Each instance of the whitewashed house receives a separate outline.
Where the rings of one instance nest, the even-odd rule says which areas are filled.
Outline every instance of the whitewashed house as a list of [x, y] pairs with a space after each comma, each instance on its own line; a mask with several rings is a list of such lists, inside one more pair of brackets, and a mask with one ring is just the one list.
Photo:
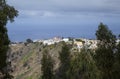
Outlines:
[[69, 40], [69, 38], [64, 38], [62, 39], [64, 42], [68, 42]]

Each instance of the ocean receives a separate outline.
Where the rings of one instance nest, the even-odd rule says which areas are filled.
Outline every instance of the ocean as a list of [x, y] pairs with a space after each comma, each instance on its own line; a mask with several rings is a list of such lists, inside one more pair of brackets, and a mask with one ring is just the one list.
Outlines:
[[[96, 38], [95, 33], [97, 29], [97, 27], [68, 27], [62, 28], [64, 27], [59, 28], [61, 27], [57, 28], [48, 28], [34, 27], [35, 28], [31, 27], [19, 27], [15, 26], [17, 27], [8, 27], [8, 34], [11, 41], [24, 41], [29, 38], [33, 40], [40, 39], [47, 39], [52, 38], [57, 36], [64, 37], [68, 37], [81, 38], [94, 39]], [[116, 27], [116, 28], [111, 27], [110, 29], [112, 29], [113, 33], [116, 35], [120, 34], [119, 29], [120, 27]]]

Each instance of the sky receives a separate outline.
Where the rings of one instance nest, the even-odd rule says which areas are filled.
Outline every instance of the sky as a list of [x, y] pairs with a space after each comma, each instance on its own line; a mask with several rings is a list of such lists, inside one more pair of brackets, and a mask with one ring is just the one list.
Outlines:
[[119, 31], [120, 29], [120, 0], [7, 0], [7, 3], [10, 5], [14, 6], [19, 12], [19, 15], [16, 19], [15, 17], [15, 22], [11, 23], [9, 22], [7, 26], [10, 39], [15, 41], [16, 40], [25, 40], [26, 38], [30, 38], [35, 39], [51, 37], [56, 36], [62, 36], [77, 37], [94, 38], [95, 36], [95, 32], [100, 22], [102, 22], [108, 26], [116, 35], [120, 33]]

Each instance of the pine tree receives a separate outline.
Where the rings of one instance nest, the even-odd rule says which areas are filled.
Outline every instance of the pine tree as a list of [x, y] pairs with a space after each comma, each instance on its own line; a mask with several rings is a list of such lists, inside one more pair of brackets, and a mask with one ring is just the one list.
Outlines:
[[98, 31], [97, 29], [96, 34], [97, 40], [99, 40], [97, 47], [98, 45], [98, 47], [96, 51], [95, 58], [96, 64], [98, 68], [101, 72], [102, 79], [112, 79], [112, 73], [114, 61], [114, 51], [116, 42], [116, 38], [108, 27], [102, 23], [101, 22], [99, 26], [98, 27]]
[[119, 79], [120, 77], [120, 41], [116, 47], [115, 58], [115, 62], [114, 66], [113, 75], [114, 77], [112, 78], [117, 79]]
[[120, 41], [119, 44], [117, 46], [117, 57], [116, 57], [119, 63], [120, 63]]
[[91, 53], [94, 53], [90, 50], [88, 50], [84, 48], [80, 50], [82, 51], [81, 52], [77, 52], [77, 54], [75, 54], [71, 61], [70, 67], [69, 70], [68, 74], [69, 72], [69, 79], [100, 79], [100, 73], [95, 64], [95, 60], [94, 62], [92, 55], [91, 57]]
[[8, 21], [14, 22], [12, 21], [14, 21], [14, 17], [18, 15], [17, 12], [18, 14], [17, 10], [14, 9], [14, 7], [10, 6], [7, 4], [6, 5], [6, 0], [0, 0], [0, 72], [6, 76], [3, 77], [7, 78], [9, 75], [8, 70], [7, 72], [5, 68], [7, 67], [7, 62], [6, 64], [7, 55], [6, 57], [7, 53], [7, 52], [9, 48], [9, 46], [8, 46], [10, 42], [7, 32], [7, 30], [6, 25]]
[[61, 52], [59, 52], [59, 54], [60, 66], [58, 70], [58, 74], [57, 74], [59, 79], [69, 79], [67, 75], [68, 70], [70, 65], [70, 48], [64, 41], [63, 44]]
[[53, 69], [54, 65], [53, 60], [49, 54], [47, 50], [46, 49], [43, 53], [43, 56], [41, 61], [42, 67], [41, 66], [42, 74], [42, 79], [53, 79], [54, 77], [53, 73]]

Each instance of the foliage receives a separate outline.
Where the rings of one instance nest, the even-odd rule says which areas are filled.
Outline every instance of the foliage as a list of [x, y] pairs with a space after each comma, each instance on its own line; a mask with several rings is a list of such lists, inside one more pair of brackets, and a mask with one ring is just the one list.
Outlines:
[[120, 64], [120, 41], [119, 44], [117, 46], [117, 54], [116, 52], [117, 56], [118, 57], [116, 57]]
[[26, 42], [28, 43], [32, 43], [34, 42], [30, 39], [26, 39]]
[[80, 51], [82, 52], [77, 52], [77, 53], [71, 61], [70, 67], [68, 72], [69, 76], [69, 79], [100, 79], [100, 73], [95, 64], [95, 62], [92, 57], [90, 53], [91, 53], [91, 51], [84, 48]]
[[114, 74], [113, 77], [115, 79], [119, 79], [120, 77], [120, 41], [116, 48], [115, 59], [115, 61], [113, 73]]
[[98, 25], [98, 30], [96, 32], [96, 36], [97, 40], [101, 40], [99, 41], [105, 43], [110, 43], [114, 45], [116, 40], [116, 36], [114, 35], [113, 34], [111, 30], [109, 30], [109, 29], [106, 24], [105, 26], [103, 23], [100, 23], [99, 27]]
[[99, 26], [98, 27], [98, 31], [97, 29], [96, 34], [97, 40], [99, 40], [97, 47], [98, 45], [98, 49], [96, 51], [95, 58], [96, 64], [98, 68], [101, 72], [102, 79], [111, 79], [112, 77], [112, 73], [114, 62], [114, 51], [113, 51], [115, 48], [116, 39], [115, 35], [112, 34], [111, 30], [109, 30], [107, 26], [102, 23], [101, 22]]
[[118, 36], [120, 39], [120, 34]]
[[70, 65], [70, 49], [66, 43], [64, 41], [63, 44], [61, 52], [59, 52], [59, 54], [60, 66], [58, 70], [58, 74], [57, 74], [60, 79], [70, 79], [67, 77], [67, 73]]
[[7, 78], [9, 76], [8, 71], [7, 72], [5, 68], [7, 65], [6, 61], [7, 57], [6, 55], [9, 48], [8, 46], [10, 42], [7, 32], [7, 30], [6, 25], [8, 21], [9, 21], [13, 22], [14, 20], [14, 16], [15, 18], [18, 14], [17, 10], [15, 10], [13, 6], [8, 6], [10, 5], [6, 4], [6, 0], [0, 0], [0, 72], [3, 72], [1, 73], [6, 74], [5, 78]]
[[43, 53], [43, 56], [41, 61], [42, 67], [41, 66], [42, 74], [42, 79], [53, 79], [54, 77], [53, 73], [53, 69], [54, 65], [53, 60], [49, 54], [47, 50], [46, 49]]

